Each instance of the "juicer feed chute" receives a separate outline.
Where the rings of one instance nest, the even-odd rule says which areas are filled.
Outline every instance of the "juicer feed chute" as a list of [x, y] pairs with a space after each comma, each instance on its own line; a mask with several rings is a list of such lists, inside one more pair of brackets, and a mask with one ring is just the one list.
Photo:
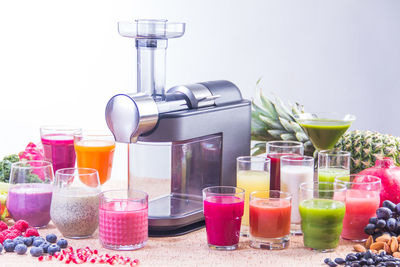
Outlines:
[[[192, 230], [204, 224], [203, 207], [201, 191], [205, 187], [219, 185], [236, 185], [236, 157], [250, 154], [250, 134], [251, 106], [249, 101], [243, 99], [239, 89], [231, 82], [223, 80], [197, 83], [172, 87], [168, 90], [164, 90], [165, 74], [165, 51], [168, 39], [182, 36], [184, 32], [184, 24], [157, 20], [140, 20], [133, 23], [119, 23], [120, 34], [126, 37], [135, 38], [138, 51], [138, 94], [118, 94], [110, 99], [106, 108], [106, 121], [116, 140], [128, 144], [128, 188], [134, 188], [138, 177], [154, 178], [157, 183], [161, 178], [170, 179], [170, 191], [165, 195], [152, 199], [149, 203], [149, 235], [178, 235]], [[157, 156], [162, 155], [162, 159], [156, 158], [152, 151], [157, 151]]]

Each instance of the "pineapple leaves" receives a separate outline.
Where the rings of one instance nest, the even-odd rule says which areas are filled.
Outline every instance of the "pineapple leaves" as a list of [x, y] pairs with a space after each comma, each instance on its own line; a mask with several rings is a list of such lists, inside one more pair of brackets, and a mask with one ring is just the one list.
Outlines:
[[259, 117], [266, 125], [268, 129], [274, 129], [281, 130], [285, 130], [283, 126], [278, 122], [280, 121], [275, 121], [268, 117], [264, 116], [264, 114], [260, 114]]
[[269, 113], [271, 118], [275, 118], [278, 117], [278, 114], [272, 102], [264, 96], [261, 90], [260, 91], [260, 99], [263, 106], [268, 112]]
[[287, 132], [283, 130], [268, 130], [267, 132], [276, 140], [281, 140], [281, 135], [285, 134]]
[[255, 150], [252, 153], [253, 156], [259, 155], [265, 153], [266, 151], [266, 143], [264, 142], [260, 143], [258, 143], [254, 145], [252, 149]]

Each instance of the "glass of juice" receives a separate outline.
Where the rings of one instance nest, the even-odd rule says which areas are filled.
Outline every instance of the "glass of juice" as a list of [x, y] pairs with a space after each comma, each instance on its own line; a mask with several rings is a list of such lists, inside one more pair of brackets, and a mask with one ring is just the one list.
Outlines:
[[91, 131], [93, 132], [86, 132], [79, 135], [75, 135], [75, 148], [77, 159], [77, 166], [80, 168], [92, 168], [97, 170], [99, 174], [100, 183], [103, 184], [110, 179], [111, 175], [113, 160], [114, 153], [115, 149], [115, 142], [114, 137], [110, 134], [105, 133], [101, 132]]
[[318, 152], [318, 180], [321, 182], [334, 182], [336, 176], [342, 176], [343, 181], [345, 176], [349, 177], [350, 173], [350, 168], [351, 156], [350, 152], [337, 150], [324, 150]]
[[292, 208], [291, 201], [293, 196], [289, 193], [273, 190], [268, 191], [255, 191], [250, 194], [250, 203], [249, 207], [250, 211], [250, 246], [254, 248], [269, 249], [267, 250], [283, 249], [288, 247], [290, 242], [291, 209]]
[[93, 235], [98, 227], [98, 218], [99, 196], [101, 191], [98, 172], [94, 169], [86, 168], [66, 168], [56, 171], [50, 213], [51, 218], [54, 224], [65, 237], [75, 239], [87, 238]]
[[281, 159], [281, 190], [288, 193], [292, 194], [291, 226], [291, 233], [297, 235], [302, 234], [300, 225], [301, 219], [299, 212], [299, 188], [302, 183], [310, 183], [314, 181], [314, 158], [309, 156], [282, 156]]
[[345, 202], [346, 206], [346, 210], [343, 222], [343, 229], [341, 237], [356, 242], [364, 242], [368, 237], [368, 235], [364, 233], [364, 228], [369, 222], [369, 218], [376, 216], [376, 211], [379, 207], [380, 201], [381, 179], [377, 177], [369, 175], [347, 175], [343, 176], [335, 177], [335, 182], [344, 184], [347, 188]]
[[267, 157], [271, 159], [270, 176], [270, 190], [280, 190], [280, 157], [287, 155], [304, 155], [304, 147], [303, 143], [295, 141], [270, 141], [266, 143], [266, 153]]
[[45, 161], [49, 161], [53, 164], [53, 168], [54, 172], [62, 168], [73, 168], [75, 165], [75, 159], [76, 159], [74, 147], [74, 136], [81, 133], [81, 129], [79, 128], [68, 126], [44, 126], [40, 127], [41, 141], [43, 145]]
[[99, 218], [99, 238], [102, 246], [108, 249], [119, 250], [133, 250], [141, 248], [145, 245], [148, 239], [148, 194], [142, 191], [135, 190], [129, 189], [131, 190], [113, 190], [105, 191], [100, 195]]
[[53, 172], [52, 163], [47, 161], [21, 161], [12, 164], [10, 172], [10, 186], [7, 199], [6, 206], [10, 214], [14, 221], [23, 220], [28, 222], [30, 226], [39, 228], [47, 226], [50, 220], [50, 208], [52, 197], [53, 188], [52, 185], [54, 175]]
[[249, 226], [249, 194], [254, 191], [269, 190], [270, 182], [270, 177], [269, 173], [270, 169], [270, 159], [266, 157], [260, 156], [253, 157], [251, 156], [243, 156], [237, 158], [237, 187], [241, 188], [245, 190], [244, 210], [244, 214], [242, 218], [241, 233], [242, 236], [248, 236]]
[[299, 198], [299, 210], [301, 218], [301, 226], [303, 234], [304, 246], [318, 251], [325, 252], [333, 251], [338, 245], [343, 226], [343, 220], [345, 213], [345, 196], [346, 186], [340, 183], [318, 182], [314, 182], [310, 183], [304, 183], [300, 185]]
[[241, 220], [244, 213], [244, 204], [245, 190], [237, 187], [227, 186], [214, 186], [202, 189], [203, 197], [204, 212], [208, 244], [209, 248], [220, 250], [234, 250], [238, 248], [240, 234]]

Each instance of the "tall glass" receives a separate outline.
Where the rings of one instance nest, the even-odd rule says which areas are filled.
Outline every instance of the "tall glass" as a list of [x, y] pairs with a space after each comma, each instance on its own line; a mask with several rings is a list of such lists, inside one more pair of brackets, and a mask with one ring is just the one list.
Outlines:
[[295, 141], [271, 141], [266, 143], [266, 153], [267, 157], [271, 159], [270, 176], [270, 190], [280, 190], [280, 157], [287, 155], [304, 155], [304, 147], [303, 143]]
[[368, 237], [368, 235], [364, 233], [364, 228], [369, 222], [369, 218], [376, 216], [376, 211], [379, 207], [380, 201], [381, 179], [377, 177], [369, 175], [349, 175], [344, 176], [335, 177], [335, 182], [344, 184], [347, 188], [346, 195], [346, 210], [343, 222], [343, 230], [341, 236], [345, 239], [351, 240], [355, 242], [364, 242]]
[[259, 156], [255, 157], [249, 156], [237, 157], [237, 187], [241, 188], [245, 190], [244, 213], [242, 218], [241, 233], [242, 236], [248, 236], [249, 220], [249, 196], [251, 192], [256, 191], [269, 190], [270, 182], [270, 177], [269, 173], [270, 169], [270, 159], [266, 157]]
[[113, 160], [114, 153], [115, 149], [115, 142], [114, 137], [110, 134], [105, 133], [101, 132], [84, 132], [83, 134], [75, 136], [75, 149], [77, 157], [77, 166], [80, 168], [92, 168], [97, 170], [99, 174], [100, 183], [103, 184], [110, 179], [111, 175]]
[[291, 233], [296, 235], [298, 234], [302, 234], [300, 225], [301, 219], [299, 211], [299, 188], [302, 183], [309, 183], [313, 182], [314, 174], [314, 158], [309, 156], [282, 156], [281, 159], [281, 190], [288, 193], [292, 194], [291, 226]]
[[240, 233], [241, 221], [244, 211], [244, 195], [245, 197], [244, 189], [228, 186], [214, 186], [203, 189], [203, 198], [204, 212], [208, 244], [209, 248], [220, 250], [234, 250], [238, 248]]
[[97, 170], [88, 168], [67, 168], [56, 171], [50, 215], [53, 222], [62, 234], [66, 237], [76, 239], [87, 238], [93, 235], [98, 226], [99, 193], [101, 192], [99, 178]]
[[290, 236], [291, 208], [292, 210], [291, 199], [292, 195], [289, 193], [273, 190], [267, 191], [255, 191], [250, 194], [250, 246], [254, 248], [268, 249], [271, 250], [287, 248], [289, 246]]
[[323, 252], [333, 251], [338, 245], [343, 226], [343, 220], [345, 213], [346, 186], [341, 183], [317, 182], [310, 183], [304, 183], [300, 185], [299, 201], [300, 200], [299, 208], [301, 219], [301, 224], [303, 235], [304, 246], [309, 248]]
[[350, 168], [351, 156], [350, 152], [337, 150], [324, 150], [318, 152], [318, 180], [321, 182], [334, 182], [336, 176], [350, 176]]
[[30, 226], [37, 227], [46, 227], [50, 220], [50, 207], [52, 198], [52, 194], [53, 170], [51, 162], [45, 161], [21, 161], [12, 164], [10, 174], [10, 186], [6, 205], [9, 212], [14, 221], [24, 220], [28, 222]]
[[100, 196], [99, 221], [99, 238], [102, 246], [108, 249], [121, 250], [133, 250], [141, 248], [145, 245], [148, 239], [148, 194], [142, 191], [134, 190], [111, 190], [103, 192]]
[[54, 172], [62, 168], [73, 168], [75, 165], [75, 159], [76, 159], [74, 147], [74, 136], [81, 133], [81, 129], [79, 128], [68, 126], [43, 126], [40, 128], [41, 140], [43, 146], [45, 159], [53, 164]]

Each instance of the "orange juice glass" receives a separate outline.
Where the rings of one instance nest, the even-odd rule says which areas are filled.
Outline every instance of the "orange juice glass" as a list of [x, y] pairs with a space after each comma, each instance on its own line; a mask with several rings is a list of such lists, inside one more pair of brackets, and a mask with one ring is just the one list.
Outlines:
[[75, 141], [74, 145], [76, 154], [77, 162], [77, 166], [80, 168], [92, 168], [97, 170], [99, 174], [100, 183], [103, 184], [110, 179], [111, 175], [115, 145], [114, 137], [108, 134], [94, 133], [79, 135], [75, 136]]

